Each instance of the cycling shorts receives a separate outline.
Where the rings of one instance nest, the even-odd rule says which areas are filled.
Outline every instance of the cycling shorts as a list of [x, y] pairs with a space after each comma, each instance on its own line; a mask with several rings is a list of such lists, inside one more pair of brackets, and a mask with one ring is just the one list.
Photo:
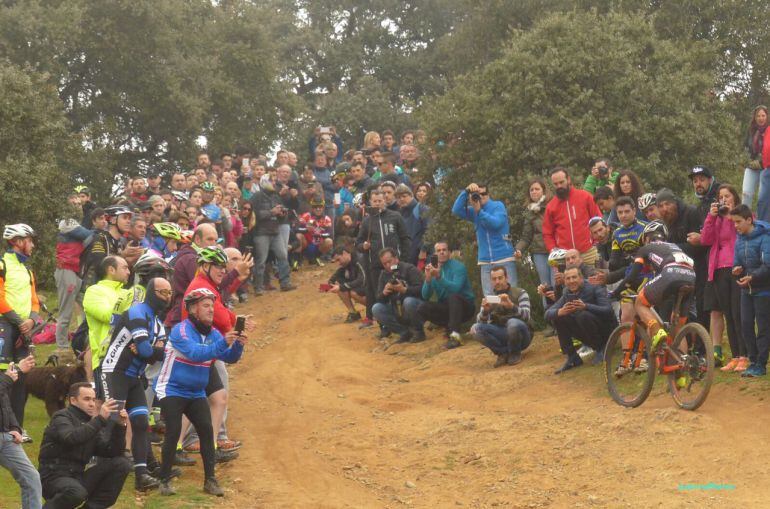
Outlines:
[[147, 414], [148, 407], [144, 391], [142, 379], [129, 377], [121, 372], [101, 373], [103, 388], [104, 400], [110, 399], [121, 400], [125, 400], [125, 408], [130, 414], [132, 409], [140, 409], [139, 413], [143, 413]]
[[656, 276], [645, 285], [638, 297], [643, 305], [650, 307], [661, 305], [665, 301], [670, 298], [676, 297], [679, 288], [687, 285], [694, 286], [695, 282], [695, 274], [694, 269], [680, 265], [668, 265]]

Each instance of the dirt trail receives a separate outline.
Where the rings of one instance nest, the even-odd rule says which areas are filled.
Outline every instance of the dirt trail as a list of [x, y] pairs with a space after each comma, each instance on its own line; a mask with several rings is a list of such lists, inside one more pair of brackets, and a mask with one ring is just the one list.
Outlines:
[[[434, 330], [424, 344], [382, 348], [372, 329], [363, 333], [355, 326], [343, 324], [344, 312], [334, 296], [315, 291], [324, 269], [299, 273], [300, 291], [251, 299], [243, 309], [258, 316], [259, 330], [241, 364], [234, 367], [229, 425], [231, 435], [244, 441], [240, 459], [226, 467], [220, 475], [229, 489], [227, 507], [532, 507], [765, 507], [770, 493], [770, 464], [764, 451], [770, 412], [760, 390], [741, 391], [744, 383], [716, 385], [705, 405], [697, 413], [678, 411], [660, 386], [640, 409], [628, 410], [615, 405], [607, 396], [599, 369], [585, 367], [559, 377], [551, 373], [561, 360], [555, 340], [537, 337], [519, 366], [492, 369], [493, 356], [475, 341], [453, 351], [443, 351], [441, 336]], [[683, 489], [684, 483], [734, 485], [734, 490]]]

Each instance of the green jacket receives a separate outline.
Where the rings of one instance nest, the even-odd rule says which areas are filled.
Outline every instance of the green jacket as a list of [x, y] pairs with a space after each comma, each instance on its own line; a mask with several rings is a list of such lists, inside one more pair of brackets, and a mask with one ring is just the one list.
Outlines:
[[92, 358], [92, 369], [98, 368], [109, 344], [111, 328], [114, 315], [120, 315], [129, 308], [133, 301], [134, 289], [123, 289], [123, 283], [118, 281], [102, 280], [87, 289], [83, 299], [83, 307], [89, 329], [89, 342]]
[[583, 190], [587, 191], [593, 195], [597, 188], [604, 186], [608, 184], [614, 185], [619, 173], [617, 171], [610, 175], [608, 179], [600, 179], [595, 177], [591, 174], [587, 177], [583, 186]]

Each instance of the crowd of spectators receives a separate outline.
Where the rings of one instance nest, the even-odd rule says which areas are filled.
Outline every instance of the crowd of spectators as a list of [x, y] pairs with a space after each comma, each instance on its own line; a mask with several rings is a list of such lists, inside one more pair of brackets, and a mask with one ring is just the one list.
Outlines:
[[[600, 364], [607, 339], [618, 323], [629, 323], [640, 309], [632, 300], [657, 274], [639, 255], [649, 231], [683, 255], [676, 259], [694, 271], [695, 295], [691, 318], [710, 330], [719, 367], [750, 377], [765, 376], [770, 334], [770, 214], [768, 205], [770, 141], [766, 142], [767, 108], [756, 108], [746, 141], [749, 160], [741, 195], [733, 185], [719, 183], [711, 169], [701, 165], [688, 170], [694, 196], [678, 196], [668, 188], [646, 193], [643, 178], [628, 169], [615, 169], [610, 158], [599, 158], [578, 186], [569, 169], [559, 166], [528, 181], [520, 205], [494, 199], [486, 183], [470, 182], [459, 192], [451, 208], [452, 215], [474, 225], [477, 260], [462, 260], [456, 245], [434, 236], [430, 244], [431, 195], [440, 183], [418, 171], [426, 136], [420, 131], [365, 133], [361, 150], [347, 149], [333, 127], [319, 127], [310, 138], [306, 164], [294, 153], [280, 149], [273, 159], [242, 146], [213, 158], [201, 151], [190, 171], [131, 176], [119, 197], [97, 205], [88, 187], [79, 185], [69, 197], [69, 214], [58, 222], [55, 277], [59, 306], [56, 336], [57, 354], [63, 363], [81, 354], [89, 381], [71, 386], [66, 409], [55, 413], [43, 436], [37, 471], [19, 444], [33, 440], [24, 430], [25, 374], [35, 365], [29, 339], [42, 320], [34, 275], [27, 266], [36, 239], [32, 225], [6, 225], [2, 236], [8, 246], [0, 264], [0, 422], [3, 438], [1, 461], [21, 486], [23, 507], [78, 507], [106, 507], [113, 504], [133, 468], [136, 490], [175, 494], [172, 479], [197, 462], [190, 453], [201, 453], [206, 493], [224, 495], [215, 477], [215, 464], [235, 460], [242, 443], [227, 433], [228, 365], [239, 361], [253, 323], [232, 311], [235, 304], [274, 291], [295, 291], [292, 274], [304, 264], [322, 267], [332, 261], [338, 267], [318, 289], [338, 296], [347, 313], [345, 321], [364, 329], [377, 326], [380, 340], [408, 344], [426, 341], [426, 328], [443, 330], [445, 348], [457, 348], [473, 337], [495, 354], [494, 368], [518, 365], [532, 342], [537, 317], [548, 323], [566, 360], [556, 374], [581, 366], [591, 356]], [[522, 271], [531, 271], [540, 283], [534, 290], [546, 311], [535, 318], [530, 293], [518, 283]], [[481, 295], [475, 293], [467, 266], [477, 265]], [[757, 215], [749, 206], [759, 184]], [[721, 345], [726, 331], [732, 358]], [[161, 457], [156, 459], [152, 444], [161, 444]], [[654, 303], [665, 317], [666, 303]]]

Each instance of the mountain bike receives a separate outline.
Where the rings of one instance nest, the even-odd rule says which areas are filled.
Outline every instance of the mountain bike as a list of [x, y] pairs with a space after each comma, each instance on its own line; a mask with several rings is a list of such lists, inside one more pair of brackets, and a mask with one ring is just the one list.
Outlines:
[[[658, 373], [668, 377], [668, 388], [676, 404], [683, 409], [694, 410], [701, 406], [708, 396], [715, 373], [712, 341], [707, 330], [698, 323], [687, 323], [687, 312], [681, 308], [695, 288], [691, 284], [680, 288], [668, 323], [664, 323], [656, 313], [656, 317], [669, 333], [665, 341], [661, 341], [655, 351], [651, 351], [651, 341], [646, 331], [646, 326], [636, 317], [633, 323], [620, 324], [610, 335], [605, 350], [605, 378], [610, 395], [619, 405], [626, 407], [638, 407], [648, 398], [653, 386], [657, 369]], [[638, 295], [623, 295], [634, 300]]]

